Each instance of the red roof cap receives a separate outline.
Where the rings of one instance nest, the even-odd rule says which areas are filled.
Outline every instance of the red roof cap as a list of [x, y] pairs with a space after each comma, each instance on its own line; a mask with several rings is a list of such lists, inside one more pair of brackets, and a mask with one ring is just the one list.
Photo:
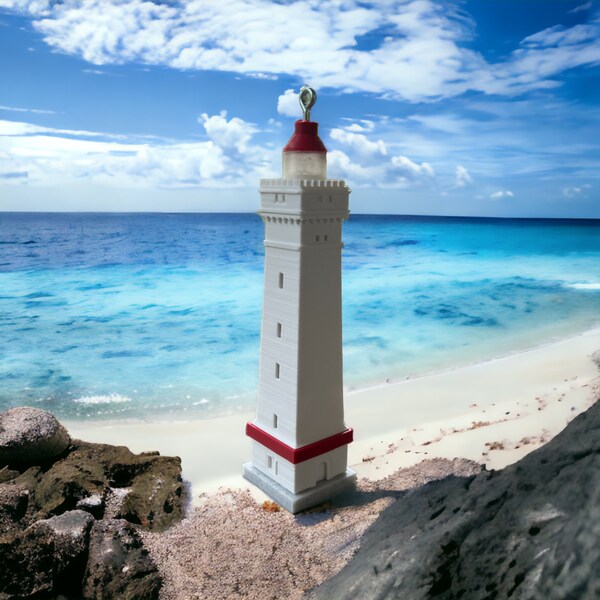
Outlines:
[[295, 129], [294, 133], [283, 150], [283, 152], [314, 152], [324, 153], [328, 152], [318, 135], [318, 123], [313, 121], [297, 120], [295, 123]]

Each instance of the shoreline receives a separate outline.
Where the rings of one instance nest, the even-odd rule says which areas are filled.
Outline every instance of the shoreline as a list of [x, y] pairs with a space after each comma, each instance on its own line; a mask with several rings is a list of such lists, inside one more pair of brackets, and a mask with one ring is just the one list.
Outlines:
[[[404, 376], [391, 376], [385, 379], [364, 380], [360, 383], [344, 385], [344, 402], [350, 395], [366, 393], [393, 385], [397, 385], [441, 375], [455, 371], [492, 363], [538, 350], [573, 339], [594, 334], [598, 336], [598, 348], [600, 352], [600, 322], [576, 333], [570, 333], [564, 336], [555, 336], [548, 340], [481, 360], [460, 362], [456, 364], [435, 369], [421, 371]], [[88, 418], [77, 420], [66, 417], [59, 417], [61, 422], [70, 427], [110, 428], [116, 426], [155, 425], [180, 425], [194, 422], [215, 421], [233, 418], [243, 415], [253, 415], [254, 408], [246, 410], [233, 411], [226, 414], [208, 414], [200, 416], [196, 413], [185, 415], [183, 413], [170, 417], [160, 414], [146, 417], [132, 416], [120, 419], [116, 417], [106, 418]]]
[[600, 321], [575, 333], [571, 332], [566, 335], [556, 335], [544, 341], [505, 352], [498, 355], [473, 361], [468, 361], [434, 369], [421, 371], [413, 375], [399, 376], [391, 376], [384, 381], [376, 380], [369, 382], [366, 381], [355, 385], [350, 385], [343, 390], [345, 394], [365, 391], [377, 389], [381, 387], [386, 387], [391, 384], [396, 384], [439, 375], [461, 369], [490, 363], [544, 348], [559, 343], [582, 336], [597, 334], [600, 342]]
[[[375, 480], [389, 476], [399, 468], [409, 467], [427, 458], [464, 458], [498, 469], [514, 462], [553, 437], [573, 418], [592, 404], [594, 389], [600, 385], [598, 369], [591, 356], [600, 349], [600, 326], [582, 333], [504, 356], [431, 374], [345, 392], [346, 423], [355, 430], [355, 440], [349, 447], [348, 464], [357, 471], [359, 477]], [[170, 421], [83, 422], [63, 421], [72, 436], [88, 441], [128, 446], [133, 452], [158, 450], [162, 455], [181, 456], [184, 479], [191, 483], [193, 504], [197, 503], [200, 494], [213, 493], [223, 487], [248, 488], [257, 500], [267, 498], [242, 478], [241, 467], [250, 455], [250, 441], [244, 434], [245, 423], [254, 417], [254, 411], [224, 417]]]

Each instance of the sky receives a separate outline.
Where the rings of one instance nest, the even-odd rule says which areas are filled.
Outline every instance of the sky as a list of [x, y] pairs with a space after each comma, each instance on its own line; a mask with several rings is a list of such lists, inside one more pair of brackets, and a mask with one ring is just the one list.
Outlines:
[[259, 178], [281, 176], [281, 151], [301, 114], [296, 94], [303, 83], [316, 88], [319, 97], [311, 114], [328, 149], [328, 177], [345, 179], [351, 188], [351, 211], [358, 213], [476, 216], [600, 218], [600, 0], [381, 0], [374, 2], [357, 0], [0, 0], [0, 211], [72, 211], [251, 212], [257, 210]]

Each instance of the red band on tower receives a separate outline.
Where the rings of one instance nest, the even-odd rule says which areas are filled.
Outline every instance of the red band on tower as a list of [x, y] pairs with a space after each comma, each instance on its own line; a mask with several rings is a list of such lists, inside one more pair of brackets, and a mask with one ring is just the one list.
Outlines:
[[293, 464], [297, 464], [326, 453], [353, 441], [353, 431], [351, 427], [343, 431], [313, 443], [297, 448], [293, 448], [258, 427], [252, 423], [246, 423], [246, 435], [271, 450], [278, 455]]

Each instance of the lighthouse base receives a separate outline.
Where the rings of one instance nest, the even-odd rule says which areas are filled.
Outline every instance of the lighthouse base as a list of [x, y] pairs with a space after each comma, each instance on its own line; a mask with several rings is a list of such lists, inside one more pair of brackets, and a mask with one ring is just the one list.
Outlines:
[[316, 486], [295, 494], [286, 489], [267, 475], [254, 467], [250, 461], [243, 465], [243, 476], [270, 497], [278, 504], [290, 512], [295, 514], [324, 502], [344, 492], [354, 490], [356, 483], [356, 472], [348, 467], [344, 473], [331, 479], [319, 482]]

